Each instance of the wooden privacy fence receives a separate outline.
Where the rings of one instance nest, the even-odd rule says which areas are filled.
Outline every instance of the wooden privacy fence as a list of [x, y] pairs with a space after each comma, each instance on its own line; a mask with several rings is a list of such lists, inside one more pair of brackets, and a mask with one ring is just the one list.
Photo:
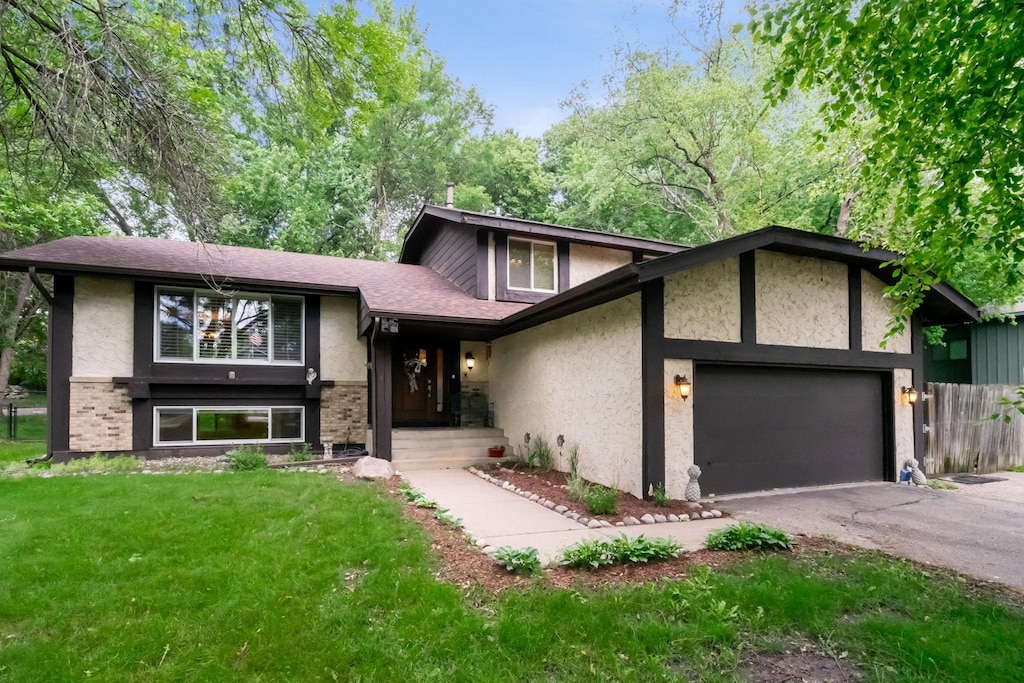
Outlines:
[[[925, 419], [927, 426], [925, 473], [940, 474], [966, 472], [989, 473], [1005, 470], [1010, 467], [1024, 464], [1024, 416], [1016, 408], [999, 405], [1002, 398], [1017, 399], [1016, 387], [1008, 385], [980, 385], [928, 383], [926, 391], [931, 397], [925, 404]], [[1008, 423], [1001, 418], [990, 420], [986, 418], [997, 413], [1011, 416]]]

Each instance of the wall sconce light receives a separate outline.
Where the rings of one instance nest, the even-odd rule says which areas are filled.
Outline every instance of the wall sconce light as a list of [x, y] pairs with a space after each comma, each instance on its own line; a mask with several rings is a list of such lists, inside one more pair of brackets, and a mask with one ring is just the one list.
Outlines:
[[474, 370], [475, 365], [475, 359], [472, 352], [467, 352], [465, 355], [466, 368], [470, 371]]
[[679, 395], [683, 400], [687, 400], [691, 392], [692, 384], [686, 376], [675, 375], [674, 381]]
[[907, 403], [912, 405], [916, 403], [919, 397], [919, 392], [911, 387], [904, 387], [901, 389], [901, 393]]

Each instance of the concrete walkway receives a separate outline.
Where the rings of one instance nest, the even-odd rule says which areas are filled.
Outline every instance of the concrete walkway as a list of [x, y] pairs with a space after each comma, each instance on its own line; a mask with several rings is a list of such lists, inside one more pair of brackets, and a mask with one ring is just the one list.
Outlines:
[[731, 524], [732, 520], [722, 518], [687, 522], [648, 524], [638, 526], [589, 529], [553, 511], [485, 481], [464, 470], [421, 470], [401, 473], [403, 477], [426, 497], [446, 509], [453, 518], [460, 519], [464, 529], [473, 539], [495, 547], [536, 548], [543, 564], [556, 562], [561, 549], [586, 539], [609, 539], [622, 535], [673, 538], [687, 550], [699, 549], [710, 532]]

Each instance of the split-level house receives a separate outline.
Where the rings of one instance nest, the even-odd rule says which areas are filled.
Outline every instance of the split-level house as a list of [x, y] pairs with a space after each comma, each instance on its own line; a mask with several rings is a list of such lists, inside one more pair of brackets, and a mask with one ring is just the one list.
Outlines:
[[891, 303], [883, 296], [896, 254], [831, 237], [774, 227], [696, 247], [425, 205], [406, 237], [397, 264], [146, 238], [71, 237], [0, 255], [0, 267], [53, 275], [50, 327], [49, 451], [57, 460], [95, 453], [132, 453], [150, 458], [221, 453], [236, 443], [259, 443], [272, 453], [300, 443], [360, 446], [402, 467], [459, 466], [486, 458], [488, 444], [507, 444], [510, 453], [538, 436], [548, 441], [563, 469], [574, 445], [583, 477], [642, 496], [663, 483], [669, 495], [681, 498], [690, 464], [699, 464], [706, 494], [895, 478], [899, 462], [922, 453], [922, 409], [908, 390], [922, 388], [922, 326], [975, 320], [977, 307], [948, 285], [933, 286], [905, 331], [881, 344], [889, 328]]

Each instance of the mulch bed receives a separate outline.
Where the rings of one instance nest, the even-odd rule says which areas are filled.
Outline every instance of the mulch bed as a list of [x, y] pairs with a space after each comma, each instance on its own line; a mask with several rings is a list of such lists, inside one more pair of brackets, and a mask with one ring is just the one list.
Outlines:
[[[692, 503], [680, 500], [669, 500], [666, 507], [658, 507], [651, 501], [643, 500], [624, 492], [619, 491], [617, 513], [609, 515], [594, 515], [589, 513], [585, 506], [571, 497], [569, 493], [566, 474], [555, 470], [519, 469], [503, 464], [486, 471], [494, 477], [507, 481], [518, 487], [529, 491], [590, 518], [612, 522], [620, 521], [627, 516], [639, 518], [646, 514], [657, 515], [686, 514], [692, 517], [713, 508], [710, 504]], [[728, 516], [726, 511], [716, 508], [721, 510], [724, 516]]]

